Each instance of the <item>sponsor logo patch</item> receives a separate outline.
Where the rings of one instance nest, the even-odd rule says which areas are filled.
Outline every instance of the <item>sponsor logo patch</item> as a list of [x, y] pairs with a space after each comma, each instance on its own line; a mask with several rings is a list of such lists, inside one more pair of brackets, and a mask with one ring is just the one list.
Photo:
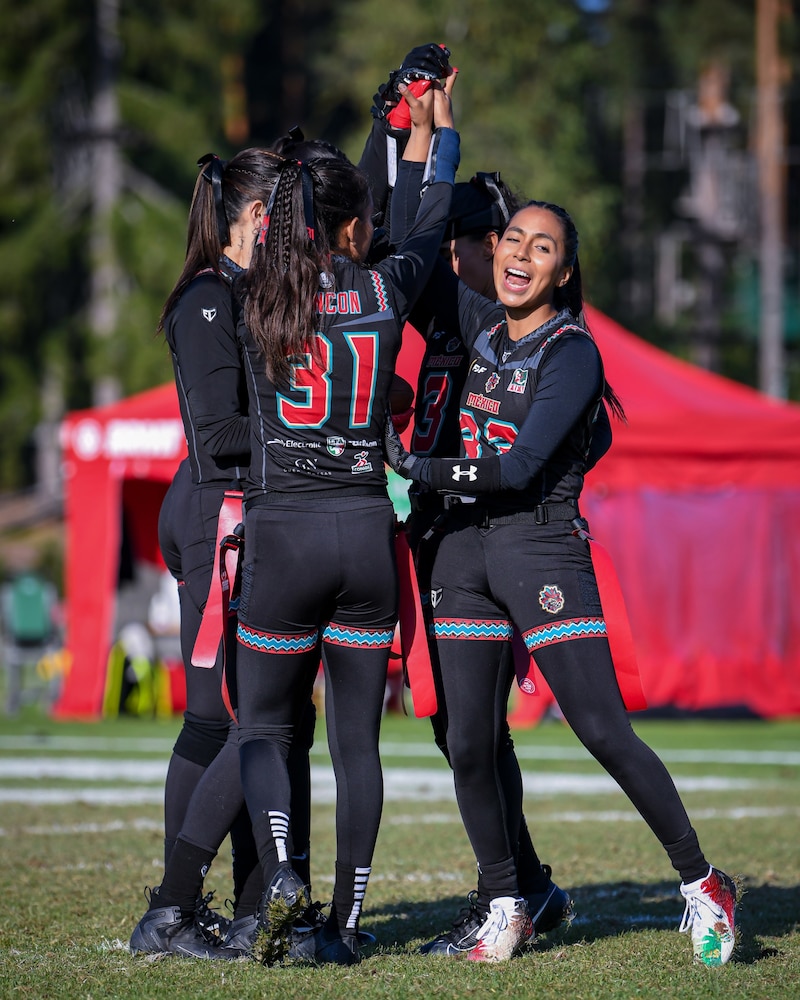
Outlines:
[[203, 308], [202, 311], [203, 316], [209, 323], [213, 321], [216, 316], [217, 312], [216, 308], [207, 309]]
[[430, 602], [432, 607], [436, 608], [439, 604], [442, 598], [443, 592], [442, 588], [438, 588], [430, 591]]
[[487, 379], [485, 385], [485, 389], [486, 393], [492, 392], [494, 388], [496, 388], [500, 381], [499, 375], [495, 372], [490, 375]]
[[326, 442], [327, 450], [332, 456], [337, 457], [341, 456], [345, 449], [345, 440], [343, 437], [333, 436], [329, 436]]
[[369, 454], [366, 450], [358, 453], [354, 456], [356, 461], [354, 465], [351, 466], [351, 473], [355, 475], [357, 474], [368, 473], [372, 471], [373, 467], [369, 459]]
[[527, 383], [529, 374], [527, 369], [516, 369], [513, 373], [511, 381], [508, 387], [508, 391], [518, 393], [524, 393]]

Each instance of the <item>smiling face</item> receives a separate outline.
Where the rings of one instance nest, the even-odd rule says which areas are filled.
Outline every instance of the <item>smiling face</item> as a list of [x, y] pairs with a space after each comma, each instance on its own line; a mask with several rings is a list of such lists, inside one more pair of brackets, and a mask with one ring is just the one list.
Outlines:
[[555, 289], [567, 283], [572, 273], [572, 266], [566, 263], [564, 232], [561, 220], [549, 210], [536, 206], [527, 206], [514, 215], [504, 233], [499, 237], [494, 256], [494, 280], [498, 299], [506, 309], [509, 320], [515, 320], [523, 324], [528, 333], [558, 312], [554, 302]]

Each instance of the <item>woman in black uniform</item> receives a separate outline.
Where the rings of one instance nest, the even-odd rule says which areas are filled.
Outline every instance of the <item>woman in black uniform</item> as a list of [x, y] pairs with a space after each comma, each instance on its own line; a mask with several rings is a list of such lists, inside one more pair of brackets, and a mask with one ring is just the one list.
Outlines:
[[[460, 443], [459, 410], [462, 387], [469, 371], [470, 351], [460, 338], [458, 325], [448, 325], [448, 317], [438, 315], [438, 276], [446, 267], [438, 263], [431, 280], [412, 313], [410, 323], [426, 336], [426, 348], [417, 385], [412, 452], [422, 456], [450, 456], [458, 453]], [[496, 240], [519, 205], [516, 198], [498, 173], [478, 173], [468, 182], [456, 184], [442, 254], [452, 270], [467, 286], [494, 302], [496, 298], [492, 262]], [[552, 881], [550, 867], [540, 863], [522, 810], [522, 778], [511, 735], [507, 726], [498, 751], [498, 771], [512, 851], [517, 866], [520, 893], [526, 899], [536, 933], [544, 933], [560, 925], [572, 908], [569, 894]], [[406, 524], [416, 565], [424, 611], [429, 615], [430, 574], [444, 512], [443, 497], [434, 491], [412, 488], [409, 497], [412, 510]], [[475, 947], [477, 933], [489, 912], [489, 897], [479, 875], [477, 891], [470, 892], [467, 904], [450, 928], [421, 947], [424, 954], [457, 956]], [[444, 700], [440, 692], [440, 709], [432, 718], [435, 741], [447, 758], [447, 717]], [[430, 639], [434, 677], [438, 680], [436, 642]], [[503, 655], [512, 657], [511, 644], [503, 644]], [[607, 448], [610, 434], [602, 436]]]
[[725, 963], [733, 951], [736, 892], [732, 878], [708, 865], [674, 784], [663, 764], [631, 729], [614, 671], [586, 526], [578, 507], [594, 417], [605, 396], [613, 408], [620, 408], [605, 381], [599, 351], [582, 322], [582, 296], [577, 233], [569, 215], [557, 206], [533, 201], [516, 213], [498, 241], [492, 262], [499, 305], [491, 305], [453, 278], [447, 290], [441, 281], [437, 290], [445, 310], [449, 306], [470, 349], [470, 368], [461, 396], [461, 457], [456, 459], [403, 457], [396, 441], [386, 446], [397, 472], [446, 495], [448, 518], [431, 573], [431, 598], [448, 722], [447, 740], [461, 814], [483, 878], [492, 895], [489, 914], [468, 957], [481, 962], [509, 958], [531, 936], [531, 919], [522, 897], [505, 826], [496, 764], [498, 741], [503, 737], [511, 671], [501, 666], [501, 650], [516, 625], [577, 737], [621, 786], [660, 841], [681, 878], [686, 907], [681, 929], [692, 932], [694, 958], [710, 966]]
[[[165, 562], [178, 583], [181, 614], [181, 645], [187, 685], [187, 709], [168, 769], [165, 791], [165, 875], [161, 885], [150, 894], [150, 906], [131, 937], [133, 952], [169, 952], [206, 957], [232, 957], [215, 946], [222, 937], [232, 946], [253, 927], [253, 913], [261, 895], [262, 877], [240, 782], [238, 748], [221, 687], [221, 649], [212, 670], [192, 665], [192, 656], [212, 578], [221, 505], [227, 491], [233, 505], [250, 457], [246, 391], [236, 332], [232, 285], [247, 266], [266, 203], [276, 182], [280, 157], [263, 149], [246, 149], [226, 164], [213, 155], [203, 158], [190, 210], [186, 260], [181, 274], [164, 307], [160, 324], [170, 348], [189, 455], [179, 468], [165, 498], [159, 518], [159, 540]], [[314, 730], [313, 704], [309, 702], [290, 757], [298, 821], [296, 866], [308, 878], [308, 848], [310, 820], [308, 757]], [[209, 910], [201, 895], [204, 875], [229, 830], [233, 846], [234, 920], [228, 921]], [[327, 148], [307, 143], [301, 149], [328, 156]]]
[[286, 160], [246, 276], [242, 332], [250, 400], [251, 462], [245, 486], [247, 536], [239, 612], [237, 672], [242, 780], [266, 880], [260, 916], [271, 950], [263, 959], [281, 958], [289, 943], [284, 932], [293, 912], [302, 906], [305, 881], [291, 866], [294, 820], [286, 760], [300, 711], [307, 700], [319, 663], [317, 644], [322, 641], [325, 662], [328, 738], [337, 781], [337, 863], [331, 911], [325, 925], [289, 953], [316, 962], [352, 963], [359, 960], [357, 933], [383, 803], [378, 738], [389, 654], [397, 618], [397, 586], [393, 544], [394, 512], [387, 493], [382, 444], [388, 399], [403, 324], [434, 263], [447, 217], [458, 152], [458, 137], [451, 127], [449, 93], [436, 87], [419, 100], [409, 97], [414, 124], [403, 162], [427, 160], [434, 120], [432, 172], [414, 225], [396, 255], [369, 269], [362, 265], [372, 239], [372, 200], [366, 176], [349, 162]]

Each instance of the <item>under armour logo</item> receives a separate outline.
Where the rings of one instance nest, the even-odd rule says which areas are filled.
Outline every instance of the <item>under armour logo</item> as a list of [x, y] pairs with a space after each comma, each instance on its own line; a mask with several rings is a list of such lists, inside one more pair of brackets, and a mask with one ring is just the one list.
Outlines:
[[460, 465], [456, 465], [453, 467], [452, 478], [455, 482], [458, 482], [465, 477], [468, 481], [473, 482], [477, 480], [477, 469], [475, 466], [471, 466], [463, 470]]
[[202, 314], [205, 319], [209, 322], [213, 321], [217, 313], [216, 307], [211, 309], [202, 309]]

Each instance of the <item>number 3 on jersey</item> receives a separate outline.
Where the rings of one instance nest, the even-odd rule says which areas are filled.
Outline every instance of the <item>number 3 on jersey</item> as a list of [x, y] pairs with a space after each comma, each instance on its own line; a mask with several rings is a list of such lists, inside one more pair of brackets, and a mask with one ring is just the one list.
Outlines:
[[[279, 419], [289, 428], [321, 428], [331, 416], [331, 377], [334, 361], [334, 346], [328, 338], [318, 333], [315, 338], [319, 357], [313, 358], [311, 351], [305, 354], [292, 364], [290, 384], [295, 395], [291, 397], [281, 393], [276, 394]], [[371, 422], [378, 369], [378, 333], [344, 333], [343, 338], [352, 358], [352, 376], [349, 406], [349, 426], [354, 429], [368, 427]]]

